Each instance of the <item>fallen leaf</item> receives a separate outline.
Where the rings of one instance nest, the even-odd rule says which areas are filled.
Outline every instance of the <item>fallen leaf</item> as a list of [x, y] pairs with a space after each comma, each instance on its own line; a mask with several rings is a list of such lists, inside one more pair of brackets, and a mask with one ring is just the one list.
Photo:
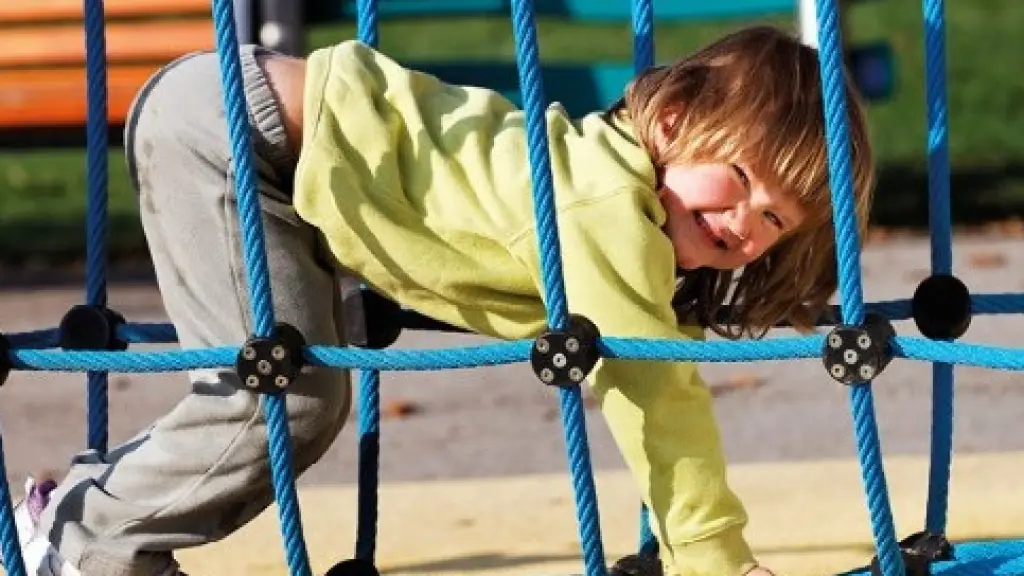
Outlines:
[[386, 402], [382, 408], [382, 416], [385, 418], [404, 418], [420, 412], [420, 406], [411, 401], [403, 399], [393, 399]]
[[1007, 265], [1007, 258], [1004, 253], [992, 251], [990, 252], [977, 252], [970, 255], [968, 259], [968, 265], [973, 268], [982, 269], [991, 269], [1002, 268]]
[[743, 390], [754, 389], [763, 385], [768, 381], [763, 377], [750, 372], [739, 372], [731, 375], [722, 381], [711, 386], [712, 394], [717, 397], [723, 394]]

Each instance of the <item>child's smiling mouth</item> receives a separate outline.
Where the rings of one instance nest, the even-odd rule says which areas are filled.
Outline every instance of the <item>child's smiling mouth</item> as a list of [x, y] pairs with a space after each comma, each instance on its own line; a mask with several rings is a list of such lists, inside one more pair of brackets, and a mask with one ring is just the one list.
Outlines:
[[712, 230], [709, 224], [700, 211], [695, 211], [693, 212], [696, 223], [708, 241], [717, 248], [721, 250], [728, 250], [728, 244]]

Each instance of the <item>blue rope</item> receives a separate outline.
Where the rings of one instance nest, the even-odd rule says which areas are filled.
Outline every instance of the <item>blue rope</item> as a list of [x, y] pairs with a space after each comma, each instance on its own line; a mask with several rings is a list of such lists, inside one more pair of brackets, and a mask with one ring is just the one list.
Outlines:
[[[351, 370], [414, 371], [465, 369], [528, 362], [533, 341], [520, 340], [495, 344], [437, 349], [368, 350], [356, 348], [308, 345], [304, 356], [310, 364]], [[29, 349], [16, 349], [8, 353], [14, 368], [19, 370], [67, 372], [89, 370], [103, 370], [128, 373], [148, 373], [231, 367], [237, 355], [238, 348], [225, 346], [186, 350], [130, 351], [64, 351]], [[674, 341], [603, 337], [599, 343], [603, 356], [631, 360], [654, 360], [688, 362], [755, 362], [773, 360], [820, 358], [824, 335], [767, 339], [760, 341]], [[1024, 350], [988, 345], [935, 341], [918, 337], [896, 337], [891, 344], [893, 357], [1000, 370], [1024, 371]]]
[[374, 559], [378, 508], [379, 470], [380, 403], [380, 372], [372, 369], [361, 371], [358, 392], [359, 419], [358, 504], [358, 516], [356, 550], [355, 557], [372, 563]]
[[[638, 73], [654, 65], [655, 59], [654, 20], [654, 11], [653, 0], [634, 0], [632, 4], [631, 19], [633, 42], [633, 63], [634, 73]], [[638, 550], [639, 554], [647, 556], [656, 556], [658, 552], [658, 544], [649, 522], [648, 508], [644, 503], [640, 509], [639, 542]]]
[[[168, 323], [134, 323], [130, 322], [118, 327], [118, 338], [128, 343], [174, 343], [178, 342], [175, 327]], [[1007, 315], [1024, 313], [1024, 295], [1011, 293], [998, 293], [996, 294], [975, 294], [971, 296], [972, 304], [972, 315]], [[58, 346], [58, 330], [51, 328], [7, 334], [14, 349], [35, 348], [52, 348]], [[911, 301], [907, 299], [894, 300], [865, 303], [865, 312], [879, 313], [893, 321], [907, 320], [911, 318]]]
[[512, 0], [511, 5], [518, 75], [525, 116], [535, 218], [545, 302], [547, 309], [548, 326], [557, 331], [566, 328], [568, 321], [568, 307], [566, 299], [554, 198], [545, 110], [546, 106], [534, 17], [534, 6], [532, 0]]
[[[931, 271], [936, 274], [948, 274], [952, 272], [952, 237], [950, 209], [950, 179], [946, 80], [944, 0], [923, 0], [923, 9], [925, 33], [928, 145], [929, 220], [931, 235]], [[952, 450], [953, 422], [953, 396], [954, 374], [952, 364], [936, 363], [933, 368], [932, 437], [927, 511], [925, 523], [927, 531], [945, 533]]]
[[[107, 305], [108, 221], [108, 160], [107, 107], [108, 103], [107, 84], [104, 7], [103, 0], [84, 0], [84, 18], [86, 45], [87, 99], [87, 167], [88, 181], [86, 263], [87, 275], [86, 298], [88, 304], [102, 306]], [[87, 446], [102, 453], [107, 451], [109, 410], [108, 395], [108, 375], [104, 372], [87, 372]]]
[[654, 14], [653, 0], [634, 0], [632, 4], [631, 21], [633, 40], [633, 64], [634, 72], [638, 73], [654, 65], [655, 61]]
[[[359, 426], [358, 461], [358, 489], [357, 535], [355, 549], [355, 558], [373, 563], [375, 558], [378, 511], [380, 434], [380, 372], [375, 369], [361, 370], [358, 391]], [[357, 0], [357, 37], [363, 44], [376, 48], [379, 42], [379, 13], [377, 0]]]
[[[13, 509], [10, 489], [6, 473], [1, 473], [0, 478], [0, 527], [0, 550], [2, 550], [3, 565], [5, 572], [8, 576], [28, 576], [19, 541], [19, 537], [14, 519]], [[2, 443], [2, 435], [0, 435], [0, 471], [7, 471]]]
[[[860, 262], [859, 238], [852, 185], [850, 141], [846, 101], [842, 42], [837, 1], [816, 0], [819, 44], [819, 63], [822, 80], [835, 231], [842, 315], [845, 323], [859, 325], [864, 317]], [[904, 571], [888, 497], [873, 404], [872, 386], [853, 386], [850, 392], [857, 448], [880, 565], [884, 576], [896, 576]]]
[[[236, 190], [250, 303], [253, 317], [253, 332], [256, 337], [270, 337], [274, 329], [274, 317], [262, 218], [257, 193], [248, 110], [244, 94], [238, 41], [232, 0], [213, 0], [213, 15], [223, 94], [233, 158], [235, 163]], [[266, 395], [262, 398], [267, 425], [272, 477], [287, 560], [292, 575], [311, 576], [311, 571], [303, 534], [294, 473], [291, 440], [285, 404], [286, 395]]]
[[357, 0], [357, 37], [362, 43], [375, 48], [379, 45], [379, 15], [378, 0]]
[[[564, 330], [568, 323], [568, 307], [565, 293], [548, 144], [545, 102], [532, 0], [513, 0], [511, 5], [518, 74], [524, 104], [535, 216], [548, 325], [555, 330]], [[579, 535], [583, 550], [585, 572], [587, 576], [603, 576], [607, 570], [602, 540], [596, 490], [590, 458], [582, 394], [579, 386], [559, 388], [561, 417], [577, 512]]]
[[[168, 323], [127, 323], [118, 327], [118, 338], [127, 343], [177, 343], [176, 331], [173, 325]], [[975, 294], [971, 296], [972, 304], [972, 315], [1004, 315], [1024, 313], [1024, 295], [1011, 293], [998, 293], [996, 294]], [[39, 348], [52, 348], [58, 346], [58, 330], [49, 328], [9, 334], [7, 336], [14, 349]], [[865, 312], [879, 313], [893, 321], [906, 320], [911, 319], [911, 301], [907, 299], [881, 301], [865, 304]]]

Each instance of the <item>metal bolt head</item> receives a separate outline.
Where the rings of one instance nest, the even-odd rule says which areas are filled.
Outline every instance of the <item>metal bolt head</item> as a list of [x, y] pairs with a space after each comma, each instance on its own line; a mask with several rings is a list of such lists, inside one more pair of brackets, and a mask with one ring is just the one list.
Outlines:
[[259, 378], [254, 375], [250, 375], [246, 377], [245, 382], [248, 387], [252, 388], [256, 388], [259, 384]]
[[569, 370], [569, 376], [572, 381], [577, 383], [582, 381], [584, 377], [583, 371], [578, 367], [574, 367]]
[[552, 362], [554, 366], [558, 368], [564, 368], [567, 364], [567, 357], [562, 353], [556, 353], [552, 358]]
[[867, 364], [860, 366], [858, 373], [861, 379], [865, 381], [868, 381], [875, 377], [876, 371], [874, 367], [870, 365]]
[[574, 337], [568, 337], [565, 344], [567, 351], [574, 354], [578, 352], [580, 348], [580, 344], [578, 340]]
[[276, 360], [283, 360], [287, 355], [287, 351], [282, 345], [276, 345], [272, 348], [271, 353], [272, 357]]
[[872, 344], [872, 338], [867, 334], [860, 334], [857, 339], [857, 344], [861, 349], [866, 350], [870, 348]]
[[859, 355], [856, 350], [850, 349], [846, 349], [843, 354], [843, 358], [846, 363], [851, 365], [856, 364], [859, 359]]
[[828, 336], [828, 344], [831, 348], [836, 349], [840, 348], [843, 343], [842, 337], [838, 334], [833, 333]]
[[279, 388], [285, 388], [290, 384], [290, 380], [287, 376], [281, 375], [275, 376], [275, 385]]
[[257, 362], [257, 370], [260, 374], [267, 375], [271, 374], [272, 367], [271, 363], [267, 360], [261, 360]]
[[836, 363], [831, 366], [830, 372], [833, 377], [837, 379], [841, 379], [845, 377], [846, 373], [846, 369], [843, 365]]
[[256, 358], [257, 354], [256, 350], [251, 346], [246, 345], [243, 350], [243, 357], [247, 360], [252, 360]]
[[551, 383], [554, 379], [554, 375], [553, 371], [547, 368], [541, 369], [540, 376], [541, 380], [546, 383]]
[[550, 343], [544, 338], [539, 338], [535, 344], [537, 350], [543, 354], [546, 354], [550, 349]]

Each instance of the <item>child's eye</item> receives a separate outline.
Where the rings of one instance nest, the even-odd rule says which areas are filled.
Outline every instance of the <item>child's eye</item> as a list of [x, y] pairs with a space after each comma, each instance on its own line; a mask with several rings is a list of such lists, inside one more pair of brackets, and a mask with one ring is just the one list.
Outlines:
[[764, 214], [767, 219], [775, 226], [780, 229], [782, 229], [784, 225], [781, 219], [775, 213], [767, 210]]
[[742, 167], [736, 164], [731, 164], [731, 167], [738, 177], [742, 183], [744, 187], [749, 189], [750, 185], [750, 181], [748, 176]]

